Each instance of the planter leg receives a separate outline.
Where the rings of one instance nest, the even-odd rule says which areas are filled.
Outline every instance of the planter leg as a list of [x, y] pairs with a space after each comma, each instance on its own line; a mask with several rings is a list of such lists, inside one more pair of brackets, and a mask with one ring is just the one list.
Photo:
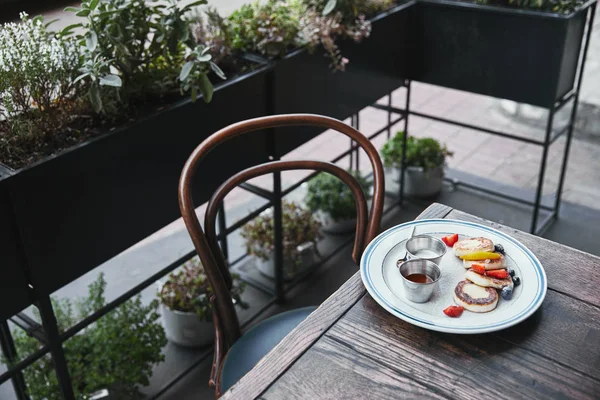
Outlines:
[[391, 137], [391, 124], [392, 120], [391, 116], [392, 98], [392, 91], [390, 91], [388, 95], [387, 104], [388, 108], [387, 113], [387, 139], [389, 140]]
[[544, 181], [545, 172], [547, 161], [548, 149], [550, 145], [550, 137], [553, 129], [554, 109], [554, 104], [549, 110], [545, 137], [541, 162], [538, 183], [535, 200], [531, 226], [530, 233], [536, 234], [537, 228], [537, 223], [540, 206], [543, 187]]
[[411, 81], [406, 79], [405, 83], [406, 89], [406, 109], [404, 117], [404, 130], [402, 150], [402, 159], [400, 171], [400, 184], [399, 201], [401, 207], [404, 201], [404, 187], [405, 183], [406, 159], [406, 148], [408, 133], [408, 118], [410, 107]]
[[[17, 354], [13, 339], [7, 322], [3, 320], [0, 324], [0, 346], [5, 357], [11, 363], [17, 361], [18, 354]], [[18, 371], [11, 379], [16, 396], [18, 400], [27, 400], [28, 398], [26, 390], [27, 388], [22, 372]]]
[[71, 380], [58, 328], [57, 321], [53, 309], [49, 295], [41, 295], [37, 305], [42, 320], [42, 324], [47, 335], [49, 345], [55, 372], [57, 376], [59, 386], [63, 399], [68, 400], [75, 399]]
[[273, 202], [274, 212], [274, 230], [275, 276], [275, 294], [277, 303], [283, 303], [285, 300], [284, 287], [284, 273], [283, 250], [283, 238], [282, 215], [281, 177], [281, 173], [276, 171], [273, 175], [273, 190], [274, 198]]
[[564, 180], [568, 163], [568, 159], [574, 126], [575, 124], [577, 112], [579, 96], [589, 45], [593, 28], [596, 11], [597, 3], [594, 3], [590, 8], [588, 12], [589, 13], [585, 43], [579, 69], [576, 89], [576, 93], [574, 97], [568, 128], [567, 137], [562, 163], [558, 186], [556, 195], [556, 199], [554, 209], [554, 218], [557, 219], [559, 214]]

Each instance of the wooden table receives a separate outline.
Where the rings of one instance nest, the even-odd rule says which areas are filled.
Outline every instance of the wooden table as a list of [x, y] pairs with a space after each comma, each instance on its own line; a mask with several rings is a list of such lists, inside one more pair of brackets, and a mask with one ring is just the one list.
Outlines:
[[484, 220], [440, 204], [434, 204], [422, 213], [419, 218], [444, 218], [473, 221], [504, 231], [519, 240], [534, 252], [547, 272], [549, 289], [543, 305], [532, 317], [517, 326], [490, 334], [472, 335], [455, 335], [429, 331], [409, 324], [391, 315], [378, 305], [366, 291], [358, 272], [291, 333], [252, 370], [224, 395], [222, 399], [350, 399], [433, 398], [512, 399], [523, 398], [532, 399], [553, 398], [600, 399], [600, 258], [514, 229]]

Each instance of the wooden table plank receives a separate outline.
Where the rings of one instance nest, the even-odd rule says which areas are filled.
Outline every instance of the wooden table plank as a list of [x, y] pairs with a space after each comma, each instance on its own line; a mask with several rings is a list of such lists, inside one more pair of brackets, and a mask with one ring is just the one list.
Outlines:
[[348, 309], [366, 293], [359, 274], [355, 274], [348, 281], [305, 320], [301, 323], [272, 350], [247, 374], [223, 395], [220, 399], [230, 399], [253, 398], [257, 397], [295, 361], [302, 354], [316, 342], [328, 328], [334, 324]]
[[[278, 380], [276, 385], [272, 386], [260, 398], [270, 400], [280, 399], [284, 400], [299, 399], [330, 399], [334, 400], [351, 398], [360, 399], [386, 399], [399, 398], [441, 399], [446, 397], [436, 394], [436, 390], [417, 383], [411, 377], [406, 375], [394, 367], [384, 366], [380, 363], [356, 352], [331, 338], [323, 337]], [[359, 387], [360, 391], [353, 393], [348, 393], [347, 387]]]
[[[396, 318], [380, 307], [370, 296], [366, 295], [342, 318], [327, 332], [326, 336], [341, 342], [361, 354], [388, 367], [396, 368], [412, 376], [419, 383], [442, 390], [442, 394], [454, 398], [487, 398], [492, 392], [494, 397], [511, 399], [520, 398], [562, 398], [595, 399], [600, 393], [600, 381], [551, 360], [534, 352], [515, 345], [494, 335], [456, 335], [426, 330], [412, 325]], [[590, 359], [598, 356], [590, 355]]]
[[453, 209], [445, 218], [475, 222], [492, 227], [506, 233], [520, 241], [536, 255], [542, 264], [548, 276], [548, 287], [551, 289], [600, 307], [600, 273], [600, 258], [595, 256], [549, 240], [536, 236]]
[[[331, 326], [366, 293], [359, 274], [357, 273], [329, 298], [314, 312], [288, 335], [247, 374], [223, 395], [221, 399], [255, 398], [268, 388], [270, 384], [286, 371], [289, 366], [319, 339], [324, 332]], [[416, 219], [431, 218], [442, 218], [452, 211], [451, 207], [436, 203], [429, 207], [420, 214]]]

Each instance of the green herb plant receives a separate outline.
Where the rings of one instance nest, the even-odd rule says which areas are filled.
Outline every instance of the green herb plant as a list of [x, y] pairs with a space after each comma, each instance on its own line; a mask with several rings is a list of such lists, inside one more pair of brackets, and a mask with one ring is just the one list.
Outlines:
[[[446, 158], [454, 154], [438, 141], [432, 138], [419, 138], [408, 136], [406, 142], [406, 166], [413, 167], [420, 167], [426, 172], [445, 165]], [[402, 153], [404, 132], [398, 132], [394, 137], [387, 141], [381, 149], [381, 154], [383, 162], [386, 167], [402, 168]]]
[[78, 133], [64, 129], [71, 120], [71, 115], [80, 112], [85, 107], [80, 98], [86, 89], [82, 82], [76, 82], [77, 70], [80, 66], [80, 50], [75, 40], [50, 31], [48, 26], [52, 23], [45, 23], [42, 17], [29, 19], [27, 13], [20, 13], [21, 22], [0, 25], [0, 161], [14, 168], [22, 167], [43, 154], [51, 153], [55, 148], [72, 142]]
[[[137, 385], [148, 385], [153, 366], [165, 360], [161, 350], [167, 343], [157, 310], [159, 303], [157, 299], [146, 305], [142, 304], [141, 296], [137, 296], [118, 307], [63, 344], [76, 399], [88, 399], [89, 395], [99, 390], [109, 388], [116, 398], [131, 399], [141, 398]], [[88, 297], [72, 302], [68, 299], [52, 301], [60, 333], [64, 332], [78, 321], [86, 317], [104, 306], [106, 282], [102, 273], [96, 281], [89, 285]], [[32, 400], [62, 400], [51, 356], [48, 354], [23, 371], [28, 394]], [[40, 348], [40, 343], [20, 330], [15, 332], [15, 344], [18, 354], [23, 357], [33, 353]], [[36, 319], [41, 320], [37, 312]]]
[[298, 46], [299, 15], [294, 7], [282, 0], [268, 0], [262, 3], [258, 2], [244, 5], [229, 16], [227, 22], [232, 49], [242, 51], [259, 53], [269, 57], [283, 57], [288, 50]]
[[[162, 303], [171, 310], [183, 312], [192, 312], [196, 314], [201, 321], [207, 322], [212, 321], [212, 305], [210, 301], [212, 291], [202, 265], [198, 257], [196, 256], [184, 264], [177, 270], [169, 275], [168, 279], [162, 286], [159, 292], [159, 297]], [[248, 304], [242, 301], [241, 296], [245, 288], [245, 284], [240, 279], [238, 275], [233, 274], [233, 283], [231, 294], [234, 303], [243, 308], [247, 308]]]
[[[298, 253], [297, 248], [300, 245], [309, 242], [313, 243], [315, 250], [317, 241], [321, 238], [320, 230], [321, 224], [313, 215], [311, 211], [293, 202], [283, 201], [282, 208], [283, 242], [283, 250], [284, 260], [290, 260], [294, 266], [301, 263], [301, 254]], [[241, 230], [241, 235], [244, 239], [248, 253], [253, 255], [261, 259], [266, 260], [271, 257], [274, 249], [274, 221], [272, 213], [265, 212], [244, 226]]]
[[[356, 218], [356, 205], [351, 189], [342, 181], [333, 175], [326, 173], [321, 173], [308, 182], [307, 193], [305, 201], [309, 209], [314, 212], [319, 211], [329, 215], [335, 221], [339, 221]], [[358, 171], [349, 171], [357, 180], [362, 188], [365, 195], [368, 195], [371, 185]]]
[[[77, 79], [89, 82], [89, 99], [96, 112], [117, 113], [122, 105], [130, 105], [148, 96], [160, 96], [178, 89], [182, 92], [189, 92], [194, 101], [200, 92], [207, 103], [212, 99], [213, 87], [207, 75], [211, 70], [224, 79], [224, 75], [204, 46], [195, 43], [190, 30], [190, 21], [186, 14], [197, 5], [206, 4], [206, 0], [195, 1], [180, 8], [178, 0], [161, 1], [157, 0], [84, 0], [79, 8], [69, 7], [64, 9], [86, 19], [83, 23], [68, 26], [63, 31], [64, 36], [73, 34], [75, 28], [83, 28], [84, 33], [77, 36], [84, 49], [84, 64]], [[105, 90], [111, 87], [115, 90]]]

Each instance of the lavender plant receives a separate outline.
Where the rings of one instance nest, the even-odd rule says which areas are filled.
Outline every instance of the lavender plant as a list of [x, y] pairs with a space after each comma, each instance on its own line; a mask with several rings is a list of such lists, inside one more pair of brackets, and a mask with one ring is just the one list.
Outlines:
[[39, 155], [52, 151], [52, 147], [64, 142], [70, 142], [77, 133], [60, 131], [83, 106], [80, 97], [85, 88], [83, 82], [76, 82], [77, 71], [81, 64], [80, 50], [74, 39], [51, 32], [41, 16], [29, 20], [27, 13], [20, 13], [21, 23], [6, 23], [0, 27], [0, 161], [16, 168], [24, 165]]

